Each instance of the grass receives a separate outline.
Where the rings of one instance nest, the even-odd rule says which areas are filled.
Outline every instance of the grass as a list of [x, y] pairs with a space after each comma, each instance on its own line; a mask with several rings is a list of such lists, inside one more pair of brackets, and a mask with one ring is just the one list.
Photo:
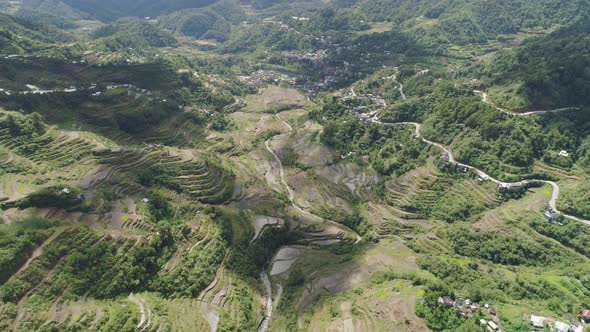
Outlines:
[[[415, 253], [407, 247], [398, 239], [384, 239], [376, 245], [358, 248], [355, 252], [345, 255], [337, 255], [327, 250], [316, 249], [306, 251], [292, 267], [291, 271], [300, 270], [306, 277], [306, 290], [297, 293], [300, 312], [304, 318], [306, 330], [315, 331], [322, 331], [341, 321], [344, 314], [340, 309], [340, 304], [349, 302], [354, 303], [355, 313], [349, 313], [373, 330], [378, 330], [395, 323], [389, 320], [387, 312], [383, 314], [382, 318], [368, 317], [366, 313], [385, 308], [392, 308], [389, 303], [394, 303], [398, 306], [403, 306], [403, 311], [415, 322], [420, 322], [413, 314], [413, 304], [418, 293], [421, 288], [413, 286], [409, 281], [398, 279], [375, 282], [375, 276], [382, 272], [393, 271], [401, 274], [415, 272], [419, 272], [413, 261]], [[284, 328], [285, 320], [281, 313], [277, 312], [276, 320], [273, 324], [273, 329], [278, 331]], [[309, 302], [309, 298], [319, 294], [318, 300]], [[301, 303], [310, 303], [301, 307]]]
[[298, 91], [292, 88], [285, 88], [277, 86], [269, 86], [269, 87], [262, 89], [259, 94], [254, 95], [250, 95], [245, 98], [246, 106], [245, 111], [250, 112], [269, 112], [273, 113], [279, 110], [287, 110], [291, 108], [302, 108], [306, 106], [307, 102], [305, 97]]
[[391, 31], [394, 29], [394, 24], [391, 22], [370, 22], [370, 28], [366, 30], [360, 31], [356, 33], [356, 37], [359, 37], [372, 34], [374, 33], [378, 34], [379, 33], [383, 33]]
[[[420, 287], [412, 286], [410, 282], [396, 279], [376, 285], [364, 286], [362, 291], [350, 291], [331, 296], [323, 296], [315, 305], [305, 312], [306, 329], [312, 331], [322, 331], [341, 326], [351, 319], [355, 326], [363, 326], [368, 330], [385, 330], [393, 328], [397, 331], [409, 331], [414, 330], [418, 327], [425, 328], [413, 313], [416, 295], [421, 291]], [[403, 323], [407, 319], [410, 323]]]

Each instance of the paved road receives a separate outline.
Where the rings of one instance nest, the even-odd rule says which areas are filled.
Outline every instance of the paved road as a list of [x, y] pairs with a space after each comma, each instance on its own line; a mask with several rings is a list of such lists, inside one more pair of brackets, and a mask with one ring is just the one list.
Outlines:
[[541, 114], [557, 113], [578, 110], [582, 109], [578, 107], [570, 107], [548, 110], [544, 110], [524, 112], [520, 113], [504, 109], [497, 106], [490, 101], [487, 94], [483, 91], [478, 90], [474, 90], [475, 93], [480, 95], [483, 102], [490, 105], [496, 109], [502, 112], [511, 115], [520, 116], [543, 115]]
[[555, 212], [564, 216], [570, 219], [590, 225], [590, 220], [588, 220], [573, 216], [561, 213], [557, 208], [557, 202], [560, 192], [560, 188], [555, 182], [541, 179], [529, 179], [516, 182], [504, 182], [490, 176], [483, 171], [470, 165], [457, 162], [452, 153], [448, 148], [441, 144], [425, 139], [421, 134], [421, 124], [414, 122], [383, 123], [376, 117], [374, 117], [371, 122], [382, 125], [411, 125], [415, 127], [415, 134], [424, 142], [430, 145], [432, 145], [444, 151], [449, 156], [449, 162], [462, 166], [475, 171], [481, 178], [489, 180], [501, 186], [523, 186], [534, 183], [543, 183], [551, 185], [552, 191], [550, 199], [548, 203]]

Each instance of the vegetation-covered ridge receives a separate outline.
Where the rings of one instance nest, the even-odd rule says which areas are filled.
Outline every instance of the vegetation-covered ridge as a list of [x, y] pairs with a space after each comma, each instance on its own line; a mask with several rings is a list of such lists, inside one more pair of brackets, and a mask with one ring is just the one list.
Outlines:
[[0, 330], [23, 331], [389, 331], [476, 331], [590, 330], [589, 195], [590, 184], [588, 1], [376, 0], [276, 0], [122, 1], [26, 0], [0, 2]]

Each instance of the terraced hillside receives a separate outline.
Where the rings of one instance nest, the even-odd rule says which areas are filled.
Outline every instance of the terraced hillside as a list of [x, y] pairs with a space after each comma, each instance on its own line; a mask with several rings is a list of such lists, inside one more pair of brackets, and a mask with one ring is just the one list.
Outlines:
[[[187, 198], [209, 203], [219, 203], [228, 199], [233, 191], [233, 177], [230, 172], [203, 154], [196, 154], [187, 150], [177, 150], [160, 145], [152, 145], [145, 148], [133, 148], [119, 147], [113, 142], [90, 133], [84, 132], [61, 131], [47, 126], [36, 116], [26, 116], [6, 113], [3, 120], [8, 127], [0, 130], [2, 150], [6, 157], [0, 176], [0, 181], [3, 185], [0, 196], [4, 197], [4, 207], [18, 207], [25, 208], [29, 206], [50, 207], [51, 203], [37, 199], [33, 201], [31, 197], [37, 195], [47, 188], [52, 188], [62, 196], [75, 195], [64, 190], [79, 191], [80, 199], [62, 206], [64, 208], [109, 215], [121, 213], [110, 208], [115, 200], [131, 197], [138, 201], [143, 197], [149, 196], [151, 191], [163, 187]], [[24, 132], [28, 125], [32, 131]]]
[[[200, 224], [192, 225], [185, 241], [178, 242], [178, 247], [171, 238], [180, 235], [180, 231], [170, 229], [173, 233], [152, 233], [148, 236], [113, 237], [74, 223], [53, 223], [42, 220], [33, 220], [2, 226], [1, 233], [3, 239], [17, 243], [32, 235], [39, 238], [26, 249], [29, 254], [27, 261], [13, 264], [11, 270], [5, 270], [10, 276], [0, 288], [3, 303], [1, 307], [2, 328], [6, 330], [35, 330], [67, 325], [77, 329], [108, 330], [122, 330], [172, 328], [208, 329], [209, 325], [199, 312], [203, 302], [178, 299], [171, 296], [180, 282], [186, 285], [182, 294], [199, 293], [213, 280], [215, 273], [211, 266], [219, 265], [224, 255], [225, 247], [219, 236], [218, 227], [203, 215]], [[194, 311], [190, 317], [178, 317], [178, 307], [192, 307]], [[185, 279], [182, 275], [191, 270], [193, 277], [201, 274], [201, 279]], [[171, 266], [167, 261], [172, 262], [181, 256], [182, 266]], [[156, 240], [161, 242], [154, 247]], [[153, 289], [159, 293], [150, 293]]]
[[588, 93], [588, 0], [552, 1], [455, 1], [389, 0], [329, 1], [237, 0], [171, 1], [131, 1], [0, 1], [0, 331], [392, 331], [531, 332], [531, 316], [543, 316], [545, 331], [564, 325], [576, 332], [590, 330], [583, 317], [590, 308], [590, 113], [585, 107]]

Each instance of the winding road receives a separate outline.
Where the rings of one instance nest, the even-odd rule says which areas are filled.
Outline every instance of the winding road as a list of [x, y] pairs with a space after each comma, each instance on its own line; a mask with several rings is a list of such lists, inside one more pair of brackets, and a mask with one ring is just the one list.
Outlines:
[[480, 95], [483, 102], [506, 114], [518, 116], [525, 116], [538, 115], [564, 112], [568, 111], [581, 110], [581, 108], [577, 107], [568, 107], [556, 109], [524, 112], [520, 113], [500, 108], [490, 101], [486, 92], [478, 90], [473, 90], [473, 92]]
[[551, 208], [558, 214], [561, 214], [567, 218], [590, 225], [590, 220], [588, 220], [562, 213], [557, 208], [557, 202], [560, 192], [559, 186], [553, 181], [537, 179], [529, 179], [516, 182], [503, 182], [490, 176], [482, 170], [467, 164], [457, 162], [452, 153], [448, 148], [441, 144], [428, 140], [421, 135], [421, 124], [414, 122], [407, 122], [385, 123], [381, 122], [377, 117], [373, 117], [372, 123], [383, 125], [411, 125], [415, 127], [415, 135], [427, 144], [434, 146], [446, 153], [450, 162], [474, 171], [483, 179], [489, 180], [503, 187], [509, 187], [516, 186], [520, 187], [535, 183], [543, 183], [551, 185], [552, 191], [550, 199], [548, 203]]
[[[407, 122], [385, 123], [380, 121], [377, 115], [373, 115], [370, 122], [381, 125], [411, 125], [415, 127], [415, 135], [427, 144], [434, 146], [443, 151], [448, 157], [448, 161], [476, 172], [480, 178], [494, 182], [500, 187], [521, 187], [535, 183], [541, 183], [548, 184], [552, 187], [551, 196], [548, 204], [553, 209], [556, 214], [561, 214], [565, 217], [582, 223], [590, 225], [590, 221], [582, 218], [562, 213], [557, 209], [557, 202], [560, 192], [559, 186], [553, 181], [537, 179], [529, 179], [516, 182], [504, 182], [494, 178], [483, 171], [477, 168], [467, 164], [457, 162], [449, 148], [439, 143], [433, 142], [423, 137], [421, 133], [421, 124], [414, 122]], [[517, 116], [525, 116], [538, 115], [563, 112], [577, 110], [581, 109], [577, 107], [569, 107], [550, 110], [544, 110], [519, 113], [514, 112], [497, 107], [488, 99], [488, 95], [484, 91], [474, 90], [474, 93], [479, 94], [483, 102], [492, 106], [498, 110], [504, 113]], [[397, 80], [397, 71], [396, 74], [390, 77], [399, 87], [400, 96], [405, 100], [406, 96], [403, 91], [403, 84]], [[357, 95], [354, 90], [354, 86], [351, 86], [351, 93], [355, 98]]]

